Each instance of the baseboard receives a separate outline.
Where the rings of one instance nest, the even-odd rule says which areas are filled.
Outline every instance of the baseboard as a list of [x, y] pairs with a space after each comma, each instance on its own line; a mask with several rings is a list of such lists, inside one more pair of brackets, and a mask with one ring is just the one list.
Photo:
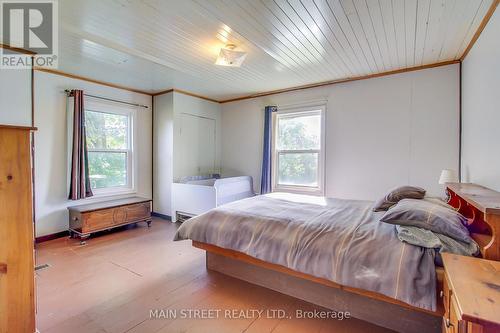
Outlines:
[[63, 231], [55, 233], [37, 237], [35, 239], [35, 243], [41, 243], [52, 240], [60, 238], [69, 236], [69, 232], [66, 230], [64, 231]]
[[157, 217], [161, 218], [165, 220], [172, 221], [171, 216], [155, 212], [152, 212], [151, 215]]
[[[52, 240], [60, 238], [69, 236], [69, 232], [67, 230], [55, 233], [37, 237], [35, 239], [35, 243], [41, 243]], [[170, 216], [154, 212], [152, 212], [151, 215], [157, 217], [170, 221], [171, 221], [171, 217]]]

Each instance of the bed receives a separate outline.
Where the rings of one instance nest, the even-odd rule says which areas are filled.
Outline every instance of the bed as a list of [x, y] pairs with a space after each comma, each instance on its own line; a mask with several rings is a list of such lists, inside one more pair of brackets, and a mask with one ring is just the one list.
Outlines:
[[224, 204], [245, 198], [254, 196], [253, 185], [253, 179], [249, 176], [241, 176], [237, 177], [198, 179], [192, 179], [177, 183], [172, 183], [172, 218], [173, 222], [198, 215]]
[[[349, 311], [352, 316], [401, 332], [440, 332], [443, 311], [439, 295], [441, 289], [442, 270], [435, 267], [432, 250], [403, 243], [395, 236], [393, 226], [378, 222], [382, 214], [371, 212], [372, 203], [367, 201], [340, 200], [287, 194], [275, 193], [268, 195], [247, 199], [221, 206], [187, 222], [177, 232], [176, 239], [191, 239], [194, 246], [207, 250], [207, 264], [208, 268], [306, 300], [337, 311]], [[459, 197], [453, 190], [454, 198]]]

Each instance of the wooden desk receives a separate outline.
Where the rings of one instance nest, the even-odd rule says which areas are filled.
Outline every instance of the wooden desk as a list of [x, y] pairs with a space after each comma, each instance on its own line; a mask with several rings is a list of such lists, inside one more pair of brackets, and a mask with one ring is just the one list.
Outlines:
[[495, 191], [480, 185], [469, 183], [447, 183], [447, 190], [450, 196], [448, 203], [452, 206], [459, 212], [468, 218], [468, 228], [471, 233], [471, 237], [478, 243], [483, 258], [487, 259], [500, 261], [500, 192]]
[[500, 262], [470, 257], [461, 256], [447, 253], [442, 254], [445, 273], [443, 297], [445, 312], [443, 327], [443, 332], [450, 333], [487, 333], [500, 332]]
[[146, 222], [149, 228], [151, 221], [151, 212], [150, 199], [138, 197], [121, 199], [83, 205], [68, 207], [69, 213], [69, 226], [70, 238], [77, 234], [80, 238], [82, 243], [93, 233], [129, 224], [140, 222]]

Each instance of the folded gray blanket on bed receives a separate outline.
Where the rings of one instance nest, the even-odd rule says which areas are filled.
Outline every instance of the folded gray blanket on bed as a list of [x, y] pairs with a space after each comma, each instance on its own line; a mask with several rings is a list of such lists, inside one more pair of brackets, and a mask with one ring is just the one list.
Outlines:
[[[402, 241], [414, 245], [424, 247], [424, 248], [435, 249], [440, 253], [447, 252], [462, 255], [471, 256], [475, 256], [479, 254], [479, 247], [477, 243], [471, 239], [469, 243], [459, 241], [447, 236], [417, 227], [410, 226], [396, 225], [397, 237]], [[437, 264], [442, 265], [440, 257], [439, 255], [437, 258]]]
[[432, 310], [436, 310], [436, 277], [434, 261], [435, 251], [399, 241], [397, 237], [394, 225], [379, 222], [383, 213], [374, 213], [372, 209], [373, 203], [368, 201], [345, 200], [277, 193], [240, 200], [224, 205], [184, 222], [177, 232], [175, 240], [189, 239], [241, 252], [259, 259], [351, 287], [377, 292], [417, 307]]

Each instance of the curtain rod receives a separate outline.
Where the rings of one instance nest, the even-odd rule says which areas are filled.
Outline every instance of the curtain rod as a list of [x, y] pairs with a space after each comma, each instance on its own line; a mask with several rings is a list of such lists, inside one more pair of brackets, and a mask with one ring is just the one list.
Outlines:
[[[140, 107], [148, 109], [149, 107], [145, 105], [127, 102], [113, 99], [104, 97], [87, 94], [84, 93], [84, 96], [100, 99], [115, 102], [125, 104], [133, 106]], [[63, 91], [69, 96], [69, 95], [71, 92], [72, 91], [67, 89]]]

